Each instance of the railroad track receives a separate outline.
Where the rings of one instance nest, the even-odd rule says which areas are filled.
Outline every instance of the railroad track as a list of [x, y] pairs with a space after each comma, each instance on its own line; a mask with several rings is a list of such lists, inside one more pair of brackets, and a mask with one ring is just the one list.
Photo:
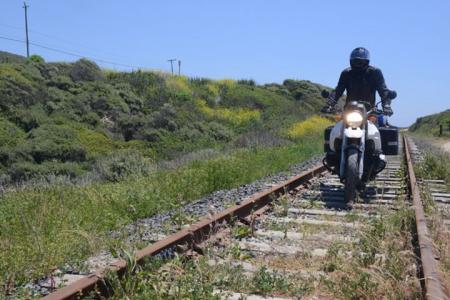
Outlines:
[[[162, 273], [156, 270], [159, 285], [169, 290], [166, 294], [176, 298], [181, 289], [176, 287], [177, 274], [192, 273], [202, 277], [202, 283], [210, 288], [209, 293], [223, 299], [246, 299], [308, 298], [313, 299], [398, 297], [403, 298], [424, 297], [428, 299], [447, 299], [442, 281], [433, 252], [432, 243], [428, 233], [421, 203], [419, 187], [413, 172], [411, 154], [408, 149], [410, 141], [406, 141], [404, 155], [389, 156], [387, 168], [380, 173], [376, 180], [368, 185], [365, 193], [351, 210], [346, 209], [343, 199], [343, 186], [335, 175], [331, 175], [321, 166], [315, 167], [281, 184], [244, 200], [239, 204], [213, 216], [206, 218], [136, 253], [132, 263], [142, 264], [150, 257], [171, 255], [177, 251], [183, 252], [181, 261], [193, 261], [188, 270], [184, 269], [184, 263], [174, 265], [169, 263]], [[76, 299], [93, 291], [106, 297], [111, 297], [113, 289], [105, 278], [106, 270], [100, 270], [96, 273], [86, 276], [48, 295], [44, 299]], [[129, 267], [130, 261], [119, 260], [108, 268], [123, 277], [130, 276]], [[443, 199], [443, 205], [450, 205], [450, 196], [433, 184], [442, 182], [429, 182], [432, 186], [436, 199]], [[412, 150], [412, 155], [416, 157], [417, 148]]]

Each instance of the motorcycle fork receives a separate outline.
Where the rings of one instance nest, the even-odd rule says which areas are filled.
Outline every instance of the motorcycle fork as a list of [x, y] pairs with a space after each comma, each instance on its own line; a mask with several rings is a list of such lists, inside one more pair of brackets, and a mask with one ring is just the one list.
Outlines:
[[346, 156], [348, 148], [355, 148], [358, 150], [359, 154], [359, 170], [358, 175], [359, 179], [361, 179], [364, 169], [364, 161], [365, 145], [365, 141], [366, 133], [364, 129], [364, 132], [361, 138], [356, 142], [356, 140], [352, 139], [351, 143], [349, 145], [349, 140], [346, 135], [343, 135], [343, 139], [341, 149], [341, 157], [339, 175], [342, 182], [345, 178]]

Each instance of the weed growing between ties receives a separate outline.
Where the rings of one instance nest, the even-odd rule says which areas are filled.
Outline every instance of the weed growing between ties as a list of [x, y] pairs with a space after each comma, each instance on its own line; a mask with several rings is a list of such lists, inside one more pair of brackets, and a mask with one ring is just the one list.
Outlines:
[[[182, 256], [177, 256], [172, 260], [168, 261], [154, 260], [142, 267], [136, 266], [133, 272], [129, 272], [121, 280], [111, 273], [109, 278], [114, 292], [113, 299], [222, 299], [233, 292], [240, 292], [240, 293], [291, 297], [305, 295], [313, 289], [312, 283], [299, 278], [297, 274], [283, 274], [262, 266], [254, 272], [249, 273], [240, 265], [234, 265], [229, 262], [219, 261], [211, 256], [207, 255], [200, 257], [189, 258]], [[223, 252], [224, 258], [236, 258], [236, 251], [242, 250], [236, 250]], [[242, 258], [246, 255], [237, 255]]]
[[399, 204], [398, 210], [394, 212], [384, 212], [383, 217], [374, 219], [357, 234], [358, 241], [353, 243], [351, 251], [351, 257], [347, 257], [345, 253], [339, 249], [339, 245], [332, 245], [323, 264], [323, 270], [328, 272], [328, 277], [323, 279], [324, 286], [333, 294], [344, 299], [376, 299], [385, 297], [389, 298], [393, 297], [405, 299], [420, 298], [420, 287], [416, 278], [415, 257], [411, 243], [412, 238], [411, 234], [414, 223], [414, 215], [412, 210], [404, 204]]
[[372, 219], [367, 224], [356, 232], [356, 241], [352, 243], [350, 251], [352, 256], [339, 249], [339, 245], [332, 245], [328, 252], [327, 258], [323, 265], [323, 270], [328, 272], [328, 277], [322, 279], [322, 283], [332, 294], [344, 299], [373, 299], [386, 298], [409, 299], [421, 298], [420, 286], [416, 276], [416, 259], [412, 243], [413, 239], [412, 233], [415, 225], [414, 211], [405, 201], [401, 194], [395, 201], [395, 210], [384, 208], [379, 211], [381, 217]]
[[320, 152], [321, 140], [306, 138], [295, 144], [279, 147], [245, 150], [238, 150], [228, 155], [222, 155], [205, 161], [194, 161], [185, 166], [173, 170], [157, 171], [146, 176], [135, 176], [113, 183], [99, 183], [83, 186], [68, 185], [44, 187], [38, 186], [24, 191], [7, 193], [2, 196], [2, 204], [0, 208], [0, 283], [2, 293], [6, 293], [6, 286], [22, 284], [50, 273], [55, 267], [76, 266], [82, 260], [107, 245], [116, 244], [109, 232], [140, 218], [149, 216], [178, 207], [181, 203], [186, 203], [218, 189], [226, 189], [250, 182], [274, 172], [286, 169], [293, 163], [303, 161]]

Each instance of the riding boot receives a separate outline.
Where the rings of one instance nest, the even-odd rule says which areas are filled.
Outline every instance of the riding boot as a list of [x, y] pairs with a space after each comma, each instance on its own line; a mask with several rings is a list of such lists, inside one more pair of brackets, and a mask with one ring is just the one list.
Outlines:
[[386, 166], [386, 160], [385, 155], [380, 152], [374, 155], [375, 161], [375, 174], [377, 174], [381, 172]]
[[355, 201], [348, 201], [346, 204], [346, 208], [349, 209], [349, 210], [353, 208], [354, 202]]

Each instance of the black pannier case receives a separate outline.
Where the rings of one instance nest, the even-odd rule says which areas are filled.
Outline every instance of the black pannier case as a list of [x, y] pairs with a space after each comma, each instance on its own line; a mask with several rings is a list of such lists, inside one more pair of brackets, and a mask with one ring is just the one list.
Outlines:
[[396, 128], [387, 128], [381, 127], [379, 128], [382, 146], [382, 152], [386, 155], [398, 155], [399, 145], [399, 130]]
[[324, 152], [327, 152], [331, 151], [329, 143], [331, 131], [334, 126], [329, 126], [331, 127], [327, 127], [324, 132]]

